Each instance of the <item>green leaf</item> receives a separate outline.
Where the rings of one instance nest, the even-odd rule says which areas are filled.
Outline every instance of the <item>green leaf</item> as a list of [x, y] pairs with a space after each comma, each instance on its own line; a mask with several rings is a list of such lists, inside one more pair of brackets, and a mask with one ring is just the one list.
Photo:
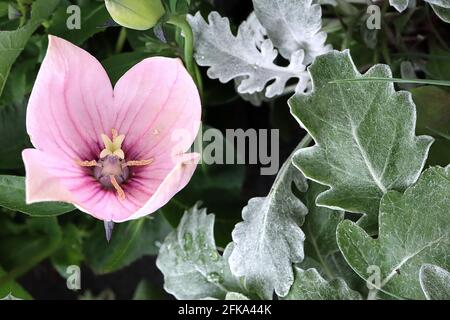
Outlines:
[[[21, 285], [16, 282], [11, 280], [7, 282], [2, 285], [0, 285], [0, 300], [6, 299], [5, 298], [9, 295], [13, 296], [12, 297], [24, 300], [30, 300], [33, 298], [32, 297]], [[0, 266], [0, 280], [4, 275], [5, 277], [6, 273]]]
[[45, 19], [51, 14], [58, 4], [60, 0], [36, 0], [33, 4], [31, 18], [25, 26], [13, 31], [0, 31], [0, 97], [9, 74], [11, 67], [24, 48], [30, 37]]
[[27, 218], [24, 230], [18, 234], [12, 233], [2, 234], [0, 245], [0, 263], [8, 273], [0, 278], [0, 287], [6, 283], [19, 277], [27, 272], [55, 252], [60, 245], [61, 239], [61, 231], [55, 216], [50, 218]]
[[425, 86], [412, 89], [411, 92], [417, 108], [417, 134], [428, 134], [434, 137], [436, 141], [431, 147], [427, 162], [430, 165], [440, 165], [444, 166], [450, 163], [450, 139], [446, 138], [450, 136], [450, 93], [443, 89], [431, 86]]
[[11, 210], [21, 212], [36, 217], [45, 217], [56, 216], [75, 210], [75, 208], [70, 204], [54, 202], [44, 202], [27, 205], [25, 202], [25, 178], [16, 176], [0, 175], [0, 206], [4, 207]]
[[417, 108], [417, 132], [433, 135], [436, 131], [443, 133], [445, 135], [450, 135], [450, 93], [447, 91], [437, 87], [429, 86], [423, 86], [411, 90], [412, 96]]
[[335, 279], [329, 282], [322, 278], [316, 269], [303, 270], [295, 267], [295, 281], [288, 294], [284, 299], [287, 300], [360, 300], [361, 296], [358, 292], [351, 290], [342, 279]]
[[51, 259], [52, 264], [62, 277], [66, 278], [69, 274], [66, 272], [68, 267], [72, 265], [80, 265], [84, 258], [82, 250], [83, 236], [83, 232], [78, 229], [74, 224], [70, 223], [62, 226], [62, 239], [60, 247], [52, 256]]
[[313, 82], [313, 92], [308, 95], [297, 95], [290, 99], [291, 112], [316, 141], [315, 146], [298, 151], [294, 158], [295, 165], [310, 179], [331, 187], [317, 197], [317, 205], [367, 215], [362, 222], [373, 231], [376, 225], [380, 198], [391, 189], [402, 191], [415, 182], [419, 176], [424, 164], [433, 138], [425, 136], [418, 137], [414, 135], [415, 125], [415, 108], [409, 92], [395, 92], [393, 84], [384, 82], [366, 82], [330, 84], [330, 81], [342, 79], [358, 79], [368, 77], [391, 77], [391, 71], [387, 65], [376, 65], [362, 76], [357, 70], [348, 51], [339, 52], [335, 51], [318, 57], [309, 69]]
[[110, 21], [110, 16], [103, 3], [88, 1], [83, 1], [79, 6], [81, 15], [80, 16], [80, 29], [69, 29], [67, 26], [67, 22], [70, 16], [67, 12], [67, 7], [71, 4], [62, 5], [57, 9], [51, 21], [48, 33], [62, 38], [75, 44], [80, 45], [93, 36], [98, 33], [106, 30], [106, 22]]
[[23, 163], [21, 155], [22, 150], [31, 146], [25, 125], [27, 96], [30, 92], [36, 76], [36, 65], [38, 60], [37, 56], [32, 58], [22, 59], [12, 67], [10, 75], [4, 87], [3, 94], [0, 99], [0, 169], [19, 169], [23, 168]]
[[187, 14], [189, 11], [189, 6], [191, 2], [191, 0], [162, 0], [163, 5], [166, 9], [166, 10], [169, 15], [177, 15]]
[[165, 298], [165, 294], [162, 290], [161, 288], [157, 287], [148, 281], [144, 280], [140, 281], [133, 295], [133, 300], [161, 300]]
[[449, 137], [444, 137], [440, 136], [438, 131], [435, 135], [437, 136], [432, 146], [427, 162], [428, 165], [440, 165], [442, 166], [450, 162], [450, 141]]
[[450, 273], [444, 269], [437, 266], [428, 264], [424, 264], [420, 270], [420, 284], [427, 299], [430, 300], [450, 300]]
[[423, 299], [424, 295], [419, 282], [419, 270], [424, 263], [435, 264], [448, 269], [450, 265], [450, 257], [447, 252], [450, 245], [450, 227], [449, 222], [450, 202], [448, 198], [450, 191], [450, 165], [446, 168], [434, 167], [426, 170], [416, 184], [406, 190], [404, 194], [394, 191], [388, 192], [382, 199], [380, 209], [380, 229], [378, 239], [373, 239], [362, 229], [355, 224], [347, 220], [341, 223], [338, 228], [337, 237], [339, 247], [350, 266], [365, 280], [372, 280], [374, 267], [380, 270], [380, 282], [369, 281], [375, 288], [398, 298]]
[[133, 66], [149, 56], [146, 52], [128, 52], [126, 53], [122, 53], [114, 55], [102, 61], [103, 66], [107, 72], [112, 83], [115, 84], [119, 79], [121, 77]]
[[213, 233], [214, 223], [214, 214], [206, 215], [206, 209], [200, 209], [196, 206], [185, 213], [177, 229], [167, 236], [161, 248], [157, 260], [157, 266], [164, 275], [164, 289], [178, 299], [202, 299], [207, 298], [224, 299], [229, 292], [243, 292], [240, 283], [231, 273], [227, 263], [230, 252], [233, 248], [232, 244], [228, 245], [222, 257], [217, 251]]
[[86, 259], [86, 263], [91, 267], [96, 274], [104, 274], [114, 272], [130, 264], [145, 255], [156, 255], [161, 242], [171, 229], [171, 228], [162, 215], [155, 215], [115, 225], [112, 238], [109, 244], [106, 240], [103, 223], [98, 222], [97, 227], [94, 231], [84, 242], [83, 251]]
[[21, 155], [22, 150], [30, 145], [29, 138], [26, 132], [25, 121], [26, 108], [24, 104], [22, 104], [15, 106], [10, 106], [0, 107], [0, 169], [15, 169], [24, 167]]
[[291, 163], [292, 155], [282, 167], [270, 192], [267, 197], [252, 198], [242, 212], [243, 221], [235, 226], [232, 236], [235, 247], [230, 257], [230, 267], [234, 275], [244, 278], [246, 288], [251, 291], [257, 292], [262, 299], [272, 299], [274, 289], [278, 296], [286, 296], [294, 280], [292, 264], [300, 262], [304, 259], [303, 246], [304, 234], [300, 227], [303, 223], [307, 210], [306, 206], [293, 194], [292, 183], [301, 191], [306, 191], [307, 187], [306, 179]]
[[8, 15], [10, 4], [4, 2], [0, 2], [0, 17], [3, 17]]
[[[16, 63], [12, 68], [9, 75], [8, 80], [5, 85], [2, 96], [0, 100], [0, 104], [3, 108], [3, 106], [21, 106], [26, 104], [25, 99], [27, 95], [31, 92], [32, 84], [34, 83], [36, 76], [36, 66], [38, 62], [38, 57], [29, 58], [21, 59], [20, 63]], [[37, 51], [35, 54], [38, 55]]]
[[431, 43], [429, 48], [430, 54], [428, 57], [428, 62], [426, 65], [426, 69], [431, 78], [445, 80], [450, 80], [450, 54], [447, 50], [439, 48], [435, 43]]

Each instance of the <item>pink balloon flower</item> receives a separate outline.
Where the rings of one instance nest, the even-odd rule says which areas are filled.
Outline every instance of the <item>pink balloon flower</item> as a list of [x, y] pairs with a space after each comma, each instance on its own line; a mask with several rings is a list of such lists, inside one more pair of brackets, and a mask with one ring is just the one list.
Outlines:
[[50, 36], [48, 50], [37, 77], [28, 105], [26, 127], [35, 148], [22, 151], [26, 174], [26, 202], [60, 201], [74, 204], [78, 209], [110, 224], [139, 218], [154, 212], [165, 204], [190, 181], [199, 160], [199, 154], [187, 153], [199, 129], [201, 114], [201, 104], [196, 86], [179, 59], [157, 57], [145, 59], [130, 69], [117, 83], [114, 88], [101, 64], [86, 51], [60, 38]]

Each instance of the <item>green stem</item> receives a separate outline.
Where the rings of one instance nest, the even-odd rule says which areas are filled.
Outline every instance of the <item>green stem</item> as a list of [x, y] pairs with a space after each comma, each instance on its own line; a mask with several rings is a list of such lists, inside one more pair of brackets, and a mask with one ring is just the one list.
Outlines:
[[115, 49], [115, 53], [117, 54], [121, 52], [122, 52], [124, 46], [127, 38], [126, 39], [127, 33], [126, 28], [122, 27], [119, 34]]
[[197, 65], [196, 64], [193, 57], [194, 49], [194, 37], [193, 32], [189, 24], [186, 19], [186, 15], [182, 15], [178, 16], [174, 16], [170, 17], [167, 23], [178, 27], [181, 31], [184, 38], [184, 55], [183, 59], [186, 65], [188, 71], [194, 80], [200, 93], [200, 97], [203, 97], [203, 84], [201, 75]]
[[201, 98], [203, 99], [203, 82], [199, 67], [195, 64], [194, 63], [195, 75], [194, 79], [196, 79], [196, 83], [199, 91], [200, 93]]
[[342, 79], [330, 81], [329, 83], [335, 84], [353, 82], [393, 82], [397, 83], [416, 84], [438, 85], [439, 86], [450, 86], [450, 81], [442, 80], [420, 79], [407, 79], [393, 78], [371, 77], [366, 77], [368, 78], [346, 79]]
[[296, 150], [299, 150], [303, 148], [308, 147], [312, 140], [312, 136], [311, 135], [307, 133], [300, 142], [296, 148]]
[[180, 28], [184, 38], [184, 60], [188, 71], [195, 80], [197, 78], [195, 68], [195, 64], [193, 58], [194, 47], [193, 46], [194, 39], [192, 30], [190, 26], [187, 21], [185, 16], [173, 16], [166, 22]]
[[18, 9], [21, 15], [19, 22], [19, 27], [23, 27], [26, 22], [27, 7], [26, 6], [23, 1], [24, 0], [17, 0]]

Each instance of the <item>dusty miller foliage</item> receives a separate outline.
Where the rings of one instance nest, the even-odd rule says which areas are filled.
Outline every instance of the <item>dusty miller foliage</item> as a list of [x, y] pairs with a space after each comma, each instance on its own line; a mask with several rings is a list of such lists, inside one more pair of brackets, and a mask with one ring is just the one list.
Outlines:
[[[321, 16], [321, 7], [310, 0], [301, 1], [289, 0], [253, 0], [255, 11], [239, 26], [236, 36], [231, 31], [228, 19], [220, 16], [217, 12], [211, 12], [206, 22], [199, 12], [193, 16], [187, 16], [194, 33], [195, 43], [195, 59], [199, 65], [209, 67], [207, 74], [211, 79], [219, 79], [223, 84], [234, 79], [237, 91], [245, 99], [258, 106], [267, 98], [273, 98], [287, 92], [307, 92], [311, 86], [306, 68], [317, 56], [331, 50], [331, 46], [325, 44], [327, 34], [320, 31], [322, 23]], [[278, 63], [280, 56], [289, 61], [289, 65], [285, 66]], [[288, 81], [293, 82], [293, 87], [286, 88]]]
[[[158, 264], [166, 279], [166, 289], [176, 297], [226, 299], [272, 299], [275, 295], [280, 299], [376, 299], [386, 297], [401, 299], [450, 299], [450, 231], [449, 227], [450, 199], [450, 166], [424, 169], [432, 137], [416, 135], [417, 110], [409, 92], [395, 90], [393, 83], [364, 81], [371, 77], [392, 78], [392, 71], [388, 65], [375, 65], [363, 74], [358, 71], [348, 50], [332, 52], [322, 28], [320, 4], [335, 5], [335, 1], [253, 0], [255, 11], [239, 26], [236, 35], [232, 33], [228, 19], [213, 11], [206, 20], [198, 13], [187, 18], [194, 32], [197, 64], [208, 67], [208, 77], [224, 82], [234, 81], [238, 94], [255, 105], [289, 91], [288, 84], [295, 83], [295, 95], [288, 101], [292, 114], [314, 140], [315, 145], [306, 149], [301, 143], [284, 164], [267, 196], [250, 199], [242, 211], [242, 221], [236, 225], [232, 233], [232, 241], [219, 257], [213, 238], [214, 216], [196, 208], [186, 212], [181, 224], [166, 240], [159, 255]], [[208, 248], [209, 256], [197, 256], [186, 249], [186, 235], [194, 235], [195, 247]], [[428, 0], [436, 12], [444, 21], [449, 0]], [[405, 10], [409, 0], [390, 0], [397, 10]], [[284, 58], [289, 64], [279, 64]]]
[[[436, 15], [442, 20], [447, 23], [450, 23], [450, 0], [425, 0], [432, 8]], [[394, 7], [397, 11], [402, 12], [406, 10], [410, 6], [415, 6], [417, 2], [408, 0], [389, 0], [390, 5]]]

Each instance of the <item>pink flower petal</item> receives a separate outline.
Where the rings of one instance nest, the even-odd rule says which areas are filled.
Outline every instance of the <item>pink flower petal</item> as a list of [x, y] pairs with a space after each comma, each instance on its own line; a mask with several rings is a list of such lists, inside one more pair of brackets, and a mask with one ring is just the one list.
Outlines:
[[179, 59], [158, 57], [143, 60], [128, 71], [117, 83], [114, 89], [114, 98], [115, 107], [118, 112], [116, 126], [120, 133], [127, 134], [123, 145], [130, 159], [146, 159], [154, 157], [186, 152], [193, 142], [199, 130], [201, 114], [201, 104], [199, 95], [195, 84]]
[[159, 186], [150, 199], [145, 203], [143, 207], [138, 210], [131, 216], [119, 215], [114, 217], [114, 222], [122, 222], [140, 218], [156, 211], [162, 207], [177, 193], [187, 185], [195, 171], [197, 165], [200, 159], [200, 155], [196, 153], [191, 153], [189, 154], [184, 154], [179, 157], [179, 162], [170, 172]]
[[113, 90], [109, 79], [105, 71], [99, 62], [87, 52], [65, 40], [49, 35], [49, 46], [35, 83], [29, 102], [27, 110], [27, 130], [35, 147], [40, 150], [59, 156], [63, 159], [82, 160], [91, 160], [97, 157], [101, 146], [100, 133], [110, 132], [112, 123]]
[[80, 210], [91, 215], [96, 218], [101, 220], [112, 221], [117, 214], [128, 216], [138, 210], [140, 206], [128, 200], [123, 202], [119, 201], [113, 190], [104, 190], [95, 179], [86, 173], [86, 169], [60, 161], [59, 157], [51, 155], [35, 149], [27, 149], [23, 151], [23, 156], [26, 172], [26, 202], [29, 204], [40, 202], [56, 201], [73, 203]]
[[[71, 203], [78, 207], [85, 205], [91, 207], [95, 204], [99, 203], [101, 199], [105, 198], [109, 193], [101, 188], [97, 181], [90, 176], [86, 174], [85, 169], [73, 164], [62, 162], [58, 156], [54, 156], [35, 149], [25, 149], [22, 154], [25, 166], [26, 174], [26, 202], [30, 204], [38, 202], [57, 201]], [[111, 214], [107, 212], [98, 210], [94, 210], [87, 212], [96, 218], [103, 220], [107, 220], [111, 218]]]
[[66, 165], [62, 165], [62, 162], [57, 157], [48, 157], [41, 151], [34, 149], [25, 149], [22, 154], [26, 172], [26, 202], [29, 204], [37, 202], [54, 201], [59, 201], [73, 203], [76, 199], [70, 190], [62, 183], [64, 179], [70, 179], [80, 175], [84, 175], [82, 171], [75, 168], [70, 168]]
[[154, 212], [163, 206], [177, 193], [186, 186], [193, 174], [200, 158], [198, 154], [185, 154], [179, 157], [179, 162], [162, 181], [154, 192], [144, 192], [146, 185], [141, 189], [133, 187], [134, 181], [130, 182], [131, 186], [125, 183], [124, 187], [127, 197], [124, 201], [120, 201], [112, 190], [105, 190], [94, 180], [85, 174], [82, 169], [76, 166], [69, 167], [57, 158], [35, 149], [25, 149], [23, 155], [26, 171], [26, 199], [29, 204], [37, 202], [60, 201], [72, 203], [80, 210], [91, 215], [100, 220], [120, 222], [136, 219]]

